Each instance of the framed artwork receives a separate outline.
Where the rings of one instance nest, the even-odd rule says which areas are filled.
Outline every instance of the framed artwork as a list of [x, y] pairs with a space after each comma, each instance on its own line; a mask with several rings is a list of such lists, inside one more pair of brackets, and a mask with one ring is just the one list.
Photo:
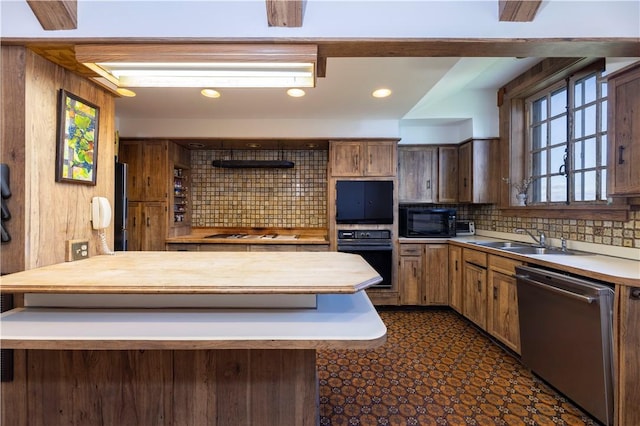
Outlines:
[[60, 93], [58, 111], [58, 133], [56, 163], [56, 181], [93, 185], [96, 185], [99, 109], [100, 108], [61, 88]]

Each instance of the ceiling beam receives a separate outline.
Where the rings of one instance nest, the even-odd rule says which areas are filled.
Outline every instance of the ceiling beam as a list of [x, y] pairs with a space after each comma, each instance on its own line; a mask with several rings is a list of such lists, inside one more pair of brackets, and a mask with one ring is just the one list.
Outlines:
[[499, 21], [518, 22], [529, 22], [533, 21], [542, 1], [543, 0], [499, 0]]
[[28, 4], [44, 30], [66, 30], [77, 29], [77, 0], [27, 0]]
[[266, 6], [268, 25], [271, 27], [301, 27], [306, 4], [306, 0], [266, 0]]

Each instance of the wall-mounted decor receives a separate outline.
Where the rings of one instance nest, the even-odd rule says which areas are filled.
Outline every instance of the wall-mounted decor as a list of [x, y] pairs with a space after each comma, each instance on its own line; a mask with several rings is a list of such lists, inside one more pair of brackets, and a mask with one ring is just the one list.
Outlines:
[[98, 129], [99, 109], [100, 108], [72, 94], [61, 88], [58, 111], [58, 140], [56, 166], [56, 182], [67, 182], [96, 185]]

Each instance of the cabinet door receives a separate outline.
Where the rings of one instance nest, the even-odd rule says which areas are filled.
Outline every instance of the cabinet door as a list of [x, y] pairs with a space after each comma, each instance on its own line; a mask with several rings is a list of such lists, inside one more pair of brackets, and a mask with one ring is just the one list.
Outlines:
[[608, 123], [609, 145], [608, 170], [610, 177], [608, 194], [620, 196], [640, 196], [640, 168], [638, 164], [640, 160], [640, 103], [640, 67], [636, 68], [609, 79], [609, 100], [608, 104], [609, 112]]
[[437, 170], [437, 148], [428, 147], [417, 149], [404, 149], [400, 148], [398, 151], [399, 163], [398, 171], [399, 193], [399, 202], [435, 202], [436, 190], [437, 187], [435, 170]]
[[423, 305], [423, 298], [421, 289], [422, 285], [422, 276], [421, 272], [422, 268], [422, 260], [421, 256], [400, 256], [399, 280], [400, 294], [400, 305]]
[[425, 246], [424, 265], [425, 270], [424, 277], [425, 285], [423, 298], [425, 303], [431, 305], [448, 305], [448, 248], [447, 244], [428, 244]]
[[333, 176], [362, 176], [362, 168], [361, 159], [363, 154], [362, 151], [362, 143], [358, 142], [332, 142], [330, 147], [331, 151], [331, 172]]
[[396, 176], [396, 146], [395, 142], [363, 142], [365, 158], [363, 173], [364, 176]]
[[449, 305], [458, 312], [462, 314], [462, 307], [463, 309], [462, 300], [462, 248], [455, 246], [449, 246]]
[[463, 315], [475, 323], [483, 329], [486, 329], [486, 310], [487, 302], [486, 295], [487, 291], [486, 286], [486, 269], [473, 264], [466, 262], [464, 266], [463, 291]]
[[489, 270], [488, 274], [490, 286], [490, 292], [488, 296], [487, 311], [487, 331], [500, 340], [515, 352], [520, 353], [520, 341], [517, 294], [516, 278], [498, 271]]
[[144, 236], [141, 250], [150, 251], [165, 251], [165, 241], [167, 237], [167, 213], [166, 204], [161, 202], [145, 202], [143, 208], [143, 218]]
[[142, 173], [142, 166], [143, 162], [142, 155], [142, 142], [128, 142], [120, 144], [119, 153], [119, 161], [128, 164], [127, 189], [127, 195], [129, 200], [134, 201], [139, 201], [143, 200], [144, 190], [145, 186], [143, 185], [144, 179]]
[[127, 231], [128, 241], [127, 243], [129, 251], [138, 251], [142, 250], [143, 236], [144, 228], [143, 223], [144, 221], [142, 211], [142, 203], [135, 201], [128, 202]]
[[638, 324], [640, 324], [640, 288], [616, 285], [616, 310], [614, 314], [614, 323], [618, 325], [614, 330], [614, 342], [617, 349], [617, 359], [618, 363], [617, 374], [617, 405], [616, 409], [617, 425], [636, 425], [640, 424], [640, 384], [640, 337], [638, 330]]
[[438, 147], [438, 177], [437, 181], [438, 191], [438, 202], [443, 203], [456, 203], [458, 200], [458, 179], [459, 175], [458, 164], [458, 146], [452, 146], [450, 147]]
[[168, 144], [164, 141], [155, 141], [153, 142], [145, 142], [143, 145], [143, 152], [142, 183], [144, 194], [144, 201], [163, 201], [167, 199], [169, 186], [173, 183], [169, 178], [169, 175], [173, 176], [173, 170], [170, 174], [168, 163]]
[[459, 166], [458, 195], [458, 200], [461, 202], [465, 202], [469, 203], [472, 202], [471, 175], [472, 177], [472, 146], [470, 141], [459, 146], [458, 156]]

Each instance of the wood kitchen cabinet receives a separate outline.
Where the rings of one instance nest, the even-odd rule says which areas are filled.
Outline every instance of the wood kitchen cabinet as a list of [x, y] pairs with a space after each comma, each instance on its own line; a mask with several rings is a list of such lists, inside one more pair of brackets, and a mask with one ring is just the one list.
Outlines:
[[392, 177], [396, 175], [396, 158], [397, 140], [390, 141], [331, 141], [330, 146], [330, 172], [333, 177]]
[[459, 174], [458, 181], [458, 201], [462, 203], [495, 203], [498, 199], [498, 190], [499, 178], [498, 174], [499, 166], [499, 147], [497, 139], [475, 139], [464, 143], [459, 146], [458, 155]]
[[640, 383], [640, 340], [640, 335], [637, 330], [640, 323], [640, 288], [616, 285], [616, 291], [614, 314], [614, 347], [618, 349], [614, 353], [617, 375], [615, 382], [617, 387], [615, 416], [617, 425], [636, 425], [640, 424]]
[[146, 202], [130, 201], [128, 204], [128, 216], [127, 220], [128, 234], [128, 247], [129, 251], [160, 251], [165, 250], [165, 242], [167, 235], [167, 207], [165, 202]]
[[190, 232], [191, 220], [188, 186], [190, 174], [189, 168], [190, 156], [185, 148], [166, 140], [121, 140], [118, 160], [128, 164], [127, 188], [128, 204], [128, 250], [164, 250], [165, 246], [164, 240], [168, 237], [184, 235]]
[[487, 257], [486, 253], [465, 248], [463, 252], [463, 290], [462, 301], [463, 315], [486, 331], [487, 313]]
[[449, 292], [448, 296], [449, 300], [449, 306], [461, 314], [463, 312], [462, 299], [462, 249], [461, 247], [451, 245], [449, 248]]
[[400, 265], [399, 272], [400, 304], [405, 305], [448, 305], [448, 244], [400, 244]]
[[626, 197], [640, 197], [640, 150], [640, 62], [636, 65], [611, 75], [608, 80], [608, 162], [607, 166], [609, 178], [608, 185], [608, 195]]
[[433, 202], [437, 202], [438, 168], [438, 147], [398, 147], [398, 165], [399, 199], [399, 203]]
[[165, 201], [168, 195], [167, 178], [169, 172], [168, 159], [168, 141], [122, 141], [120, 148], [119, 161], [123, 162], [128, 164], [128, 176], [127, 183], [128, 199], [132, 201]]
[[489, 255], [488, 260], [488, 278], [489, 292], [487, 300], [487, 331], [515, 352], [520, 354], [520, 340], [518, 307], [517, 290], [515, 274], [515, 267], [523, 264], [520, 262], [499, 256]]
[[398, 151], [398, 170], [399, 192], [399, 203], [455, 203], [458, 199], [458, 146], [433, 146], [423, 145], [421, 146], [399, 146]]

